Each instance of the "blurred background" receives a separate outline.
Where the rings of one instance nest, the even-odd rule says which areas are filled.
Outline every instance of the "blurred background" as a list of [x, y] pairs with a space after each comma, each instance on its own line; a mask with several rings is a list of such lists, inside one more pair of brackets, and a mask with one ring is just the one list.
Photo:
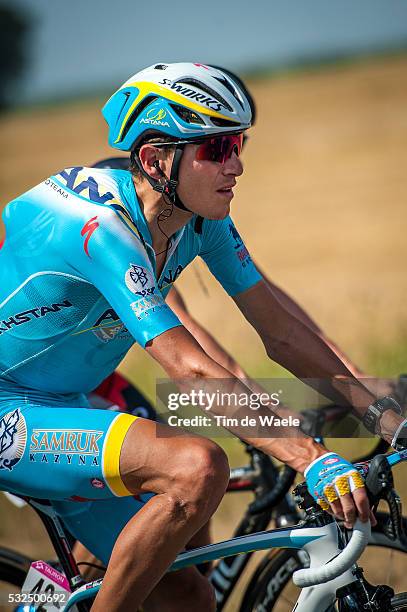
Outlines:
[[[405, 237], [407, 225], [407, 3], [403, 0], [315, 0], [305, 3], [300, 0], [219, 3], [211, 0], [200, 6], [186, 1], [139, 3], [129, 0], [108, 1], [16, 0], [0, 4], [0, 194], [0, 206], [63, 167], [90, 164], [115, 152], [107, 147], [107, 130], [99, 110], [110, 94], [130, 75], [153, 62], [192, 61], [222, 65], [238, 73], [246, 81], [256, 101], [258, 118], [244, 153], [245, 170], [233, 201], [232, 215], [256, 262], [312, 315], [327, 334], [368, 374], [392, 377], [407, 369], [406, 256]], [[252, 376], [266, 377], [286, 374], [266, 358], [262, 345], [200, 261], [188, 267], [177, 284], [194, 316], [216, 336]], [[24, 518], [16, 531], [16, 513], [6, 500], [0, 499], [0, 542], [40, 557], [51, 554], [42, 533], [29, 509], [19, 511]], [[135, 346], [119, 368], [154, 400], [156, 377], [163, 373]], [[226, 525], [236, 520], [245, 503], [236, 497], [222, 506], [215, 522], [215, 536], [227, 536]], [[226, 442], [233, 463], [240, 461], [239, 442]], [[331, 445], [352, 456], [352, 443], [335, 442]]]

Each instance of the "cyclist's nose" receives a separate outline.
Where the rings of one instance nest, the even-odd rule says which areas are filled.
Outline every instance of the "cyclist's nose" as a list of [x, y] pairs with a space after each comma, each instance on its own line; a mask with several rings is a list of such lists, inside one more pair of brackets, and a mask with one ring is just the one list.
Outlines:
[[229, 158], [225, 161], [223, 169], [223, 173], [229, 175], [240, 176], [243, 172], [243, 165], [241, 160], [234, 150]]

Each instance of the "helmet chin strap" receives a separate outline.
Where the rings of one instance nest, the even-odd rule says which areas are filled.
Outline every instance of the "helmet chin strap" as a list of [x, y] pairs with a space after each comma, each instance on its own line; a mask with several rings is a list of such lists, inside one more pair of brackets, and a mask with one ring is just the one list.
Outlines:
[[162, 183], [153, 178], [144, 170], [137, 154], [133, 150], [131, 154], [132, 160], [135, 161], [142, 174], [150, 183], [154, 190], [166, 196], [170, 202], [180, 209], [189, 212], [193, 212], [187, 207], [186, 207], [179, 197], [176, 191], [178, 184], [179, 165], [183, 154], [183, 145], [176, 145], [171, 170], [170, 178], [167, 177], [160, 167], [158, 159], [152, 163], [162, 178], [164, 178], [164, 182]]

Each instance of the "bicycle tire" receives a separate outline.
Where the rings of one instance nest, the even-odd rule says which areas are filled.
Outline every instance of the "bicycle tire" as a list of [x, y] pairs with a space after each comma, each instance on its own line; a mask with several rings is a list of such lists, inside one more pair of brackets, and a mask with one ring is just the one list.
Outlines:
[[28, 557], [8, 548], [0, 547], [0, 582], [11, 584], [18, 587], [22, 587], [28, 571], [33, 560]]
[[[294, 571], [303, 567], [307, 556], [303, 551], [292, 549], [272, 550], [261, 562], [256, 569], [246, 589], [240, 608], [240, 612], [271, 612], [275, 607], [285, 588], [291, 581], [291, 577]], [[377, 527], [373, 530], [369, 545], [388, 549], [400, 552], [407, 553], [407, 549], [404, 544], [396, 540], [392, 540], [381, 530], [386, 521], [388, 513], [376, 513], [379, 519]], [[407, 593], [401, 593], [393, 597], [391, 610], [398, 611], [407, 611]], [[407, 533], [407, 518], [403, 516], [403, 526]]]
[[407, 592], [403, 592], [405, 593], [400, 593], [396, 595], [392, 598], [391, 605], [391, 610], [394, 612], [406, 612], [407, 610]]
[[10, 595], [20, 593], [32, 560], [24, 555], [8, 548], [0, 547], [0, 612], [5, 612], [13, 609], [18, 604], [11, 604]]

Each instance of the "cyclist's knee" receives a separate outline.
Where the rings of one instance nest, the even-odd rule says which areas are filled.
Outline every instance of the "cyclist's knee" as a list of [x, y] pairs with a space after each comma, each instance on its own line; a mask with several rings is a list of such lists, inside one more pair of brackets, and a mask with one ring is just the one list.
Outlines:
[[168, 471], [168, 480], [167, 489], [160, 497], [160, 502], [163, 506], [163, 510], [175, 521], [197, 521], [199, 525], [208, 520], [216, 509], [225, 492], [229, 478], [229, 467], [227, 457], [221, 448], [210, 441], [195, 439], [193, 441], [184, 440], [177, 454], [177, 458]]
[[229, 467], [227, 458], [223, 450], [212, 441], [198, 437], [171, 436], [161, 440], [158, 434], [162, 431], [168, 436], [168, 428], [163, 429], [150, 421], [141, 419], [132, 425], [124, 442], [120, 458], [120, 472], [122, 480], [127, 489], [135, 493], [146, 490], [162, 495], [163, 511], [178, 515], [183, 513], [189, 516], [198, 515], [204, 520], [209, 518], [219, 503], [226, 489], [229, 478]]
[[179, 453], [175, 489], [178, 494], [189, 503], [193, 511], [198, 509], [203, 513], [214, 511], [225, 493], [229, 478], [229, 464], [225, 453], [218, 445], [208, 440], [195, 441], [184, 444]]

